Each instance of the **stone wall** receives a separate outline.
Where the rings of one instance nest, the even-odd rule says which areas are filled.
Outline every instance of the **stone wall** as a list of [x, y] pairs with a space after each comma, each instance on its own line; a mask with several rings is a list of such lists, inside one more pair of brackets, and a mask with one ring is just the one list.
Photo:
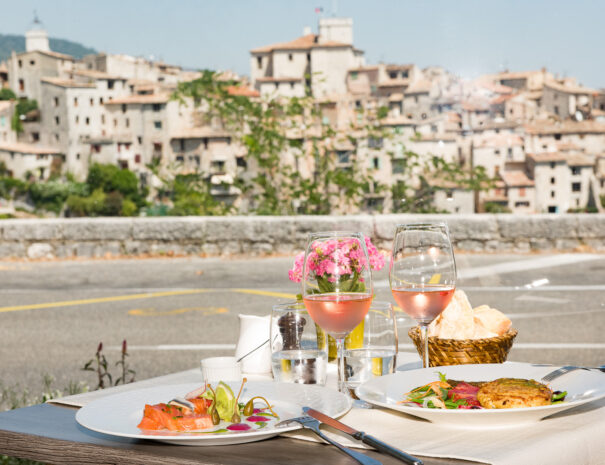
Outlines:
[[293, 254], [303, 249], [307, 233], [328, 230], [357, 230], [369, 235], [380, 248], [390, 248], [396, 225], [400, 223], [431, 220], [444, 220], [449, 224], [455, 246], [459, 251], [491, 252], [570, 251], [576, 250], [605, 252], [605, 214], [521, 215], [483, 215], [357, 215], [353, 216], [229, 217], [102, 218], [21, 220], [0, 220], [0, 258], [52, 258], [154, 255], [248, 255]]

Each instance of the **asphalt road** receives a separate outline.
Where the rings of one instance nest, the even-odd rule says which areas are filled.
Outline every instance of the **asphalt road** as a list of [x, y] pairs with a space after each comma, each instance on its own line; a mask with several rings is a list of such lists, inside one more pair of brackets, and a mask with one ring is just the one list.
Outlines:
[[[54, 376], [54, 388], [62, 389], [71, 382], [83, 381], [92, 388], [96, 387], [96, 375], [80, 370], [94, 355], [99, 342], [103, 342], [110, 369], [116, 377], [120, 345], [125, 338], [129, 345], [128, 365], [136, 371], [137, 380], [199, 366], [200, 358], [233, 353], [238, 331], [238, 313], [268, 315], [273, 304], [289, 300], [299, 291], [298, 285], [288, 281], [287, 272], [293, 257], [259, 259], [163, 259], [47, 262], [0, 262], [0, 385], [28, 389], [31, 394], [40, 391], [44, 375]], [[490, 255], [458, 254], [457, 259], [460, 278], [458, 287], [466, 290], [473, 305], [488, 304], [508, 314], [519, 334], [508, 360], [561, 364], [602, 365], [605, 361], [605, 255], [591, 254], [531, 255]], [[406, 331], [414, 323], [400, 312], [399, 322], [401, 351], [414, 351]], [[377, 298], [392, 301], [385, 271], [375, 274]]]

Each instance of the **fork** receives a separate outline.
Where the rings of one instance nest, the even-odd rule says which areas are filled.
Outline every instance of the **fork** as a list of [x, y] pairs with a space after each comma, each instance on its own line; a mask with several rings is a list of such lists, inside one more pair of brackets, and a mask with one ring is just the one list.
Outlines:
[[296, 422], [302, 425], [304, 428], [309, 429], [316, 433], [320, 438], [333, 445], [363, 465], [382, 465], [382, 463], [370, 457], [350, 449], [331, 439], [322, 433], [319, 428], [320, 422], [317, 420], [309, 416], [302, 416], [289, 419], [279, 422], [276, 426], [284, 425], [291, 422]]
[[581, 369], [590, 371], [591, 370], [598, 370], [603, 371], [605, 370], [605, 366], [597, 367], [592, 367], [570, 366], [563, 366], [549, 373], [542, 377], [541, 382], [548, 383], [561, 376], [567, 373]]

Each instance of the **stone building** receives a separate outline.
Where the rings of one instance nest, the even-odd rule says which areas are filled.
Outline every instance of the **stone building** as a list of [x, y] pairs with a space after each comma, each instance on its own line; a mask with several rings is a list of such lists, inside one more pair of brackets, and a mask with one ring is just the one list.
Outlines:
[[555, 115], [562, 120], [573, 119], [582, 120], [590, 115], [590, 111], [593, 105], [593, 95], [598, 91], [577, 85], [572, 82], [560, 82], [552, 80], [546, 80], [543, 87], [540, 106], [542, 111]]
[[322, 97], [334, 94], [344, 94], [347, 90], [347, 74], [349, 69], [364, 66], [364, 52], [353, 46], [352, 20], [347, 18], [321, 18], [319, 22], [319, 34], [312, 34], [309, 30], [301, 37], [292, 41], [251, 49], [251, 83], [263, 95], [280, 95], [299, 96], [304, 95], [307, 88], [314, 97]]
[[23, 180], [27, 177], [32, 177], [36, 180], [47, 180], [51, 174], [60, 174], [63, 160], [63, 156], [61, 152], [58, 148], [46, 146], [16, 142], [8, 143], [0, 142], [0, 162], [4, 163], [9, 176]]
[[513, 134], [497, 134], [489, 136], [477, 137], [472, 146], [472, 165], [484, 167], [489, 177], [496, 177], [499, 173], [504, 171], [505, 165], [512, 162], [523, 162], [525, 159], [525, 154], [523, 146], [523, 140], [519, 135]]

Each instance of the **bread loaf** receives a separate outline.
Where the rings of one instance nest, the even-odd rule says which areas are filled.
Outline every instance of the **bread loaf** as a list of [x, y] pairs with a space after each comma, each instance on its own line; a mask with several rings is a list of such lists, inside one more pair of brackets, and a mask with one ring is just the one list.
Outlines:
[[487, 305], [483, 305], [473, 309], [475, 326], [484, 328], [489, 332], [499, 335], [505, 334], [510, 328], [512, 323], [511, 320], [498, 310], [491, 308]]

